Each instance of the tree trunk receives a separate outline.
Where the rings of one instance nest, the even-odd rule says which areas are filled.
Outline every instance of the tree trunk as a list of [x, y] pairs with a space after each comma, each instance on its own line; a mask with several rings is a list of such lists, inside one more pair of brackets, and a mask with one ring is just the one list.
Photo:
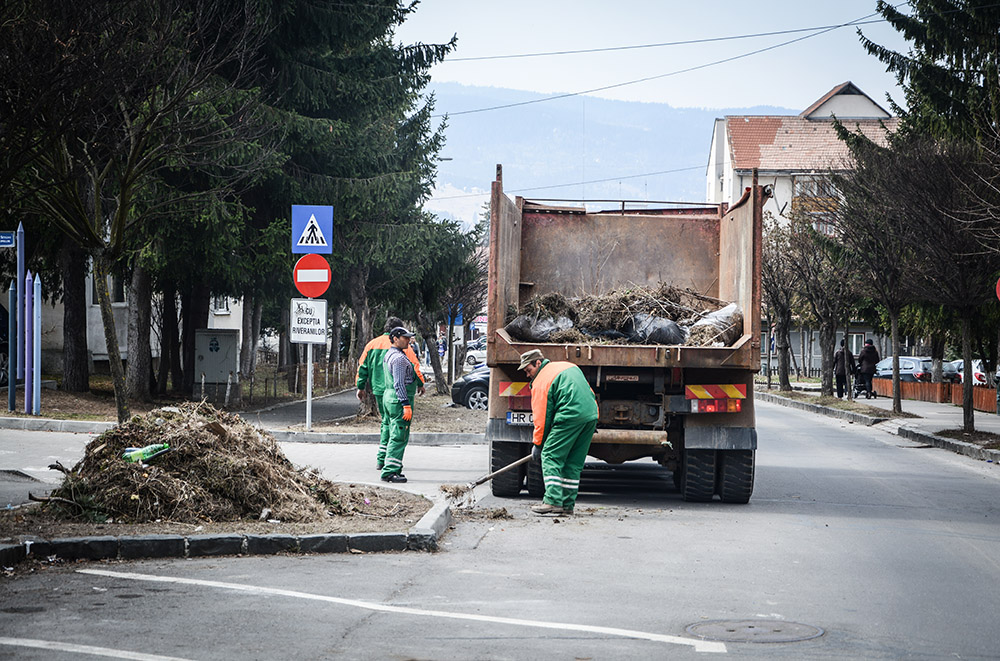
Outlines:
[[192, 393], [196, 382], [200, 380], [200, 374], [196, 373], [195, 362], [195, 330], [207, 328], [210, 300], [210, 290], [206, 285], [200, 284], [194, 286], [188, 294], [182, 297], [183, 331], [182, 335], [183, 355], [183, 370], [184, 392]]
[[351, 268], [348, 277], [348, 284], [350, 289], [351, 303], [356, 319], [356, 329], [354, 355], [361, 356], [364, 347], [373, 336], [372, 331], [372, 315], [367, 295], [367, 286], [368, 268]]
[[259, 342], [261, 331], [261, 327], [263, 304], [262, 298], [258, 297], [255, 301], [254, 310], [251, 329], [253, 340], [250, 365], [250, 373], [255, 374], [258, 355]]
[[248, 379], [251, 372], [251, 367], [256, 346], [253, 330], [253, 318], [256, 300], [250, 286], [243, 291], [242, 304], [242, 311], [241, 328], [242, 340], [239, 361], [239, 371], [242, 378]]
[[344, 305], [336, 305], [333, 310], [331, 322], [331, 349], [329, 359], [329, 363], [339, 363], [341, 359], [340, 353], [340, 349], [342, 338], [342, 325]]
[[64, 324], [63, 349], [63, 374], [62, 389], [71, 392], [89, 392], [89, 358], [87, 338], [86, 293], [87, 253], [65, 238], [59, 258], [63, 288]]
[[833, 384], [833, 354], [835, 350], [836, 319], [825, 319], [820, 321], [819, 329], [820, 335], [819, 339], [821, 358], [821, 395], [832, 397], [834, 395]]
[[898, 325], [899, 317], [899, 311], [895, 310], [889, 310], [890, 319], [891, 339], [890, 355], [892, 356], [892, 375], [893, 409], [893, 413], [902, 413], [899, 371], [899, 329]]
[[[163, 326], [162, 333], [168, 346], [169, 366], [172, 391], [177, 392], [182, 391], [184, 380], [181, 355], [180, 336], [180, 324], [177, 312], [177, 295], [175, 283], [170, 282], [164, 291], [162, 322]], [[161, 383], [161, 391], [166, 392], [166, 378]], [[161, 356], [161, 361], [165, 359]]]
[[778, 362], [779, 382], [779, 390], [788, 392], [793, 391], [789, 379], [789, 355], [791, 348], [789, 339], [790, 314], [782, 311], [777, 316], [775, 323], [775, 338]]
[[94, 259], [94, 269], [95, 283], [98, 297], [115, 397], [118, 422], [124, 424], [130, 417], [130, 413], [126, 394], [125, 379], [121, 359], [117, 335], [108, 285], [111, 263], [105, 255], [97, 255]]
[[963, 385], [963, 432], [970, 433], [974, 431], [974, 399], [973, 395], [974, 381], [971, 377], [973, 373], [971, 369], [972, 357], [971, 321], [967, 314], [963, 314], [961, 321], [963, 358], [963, 364], [964, 374], [970, 376]]
[[151, 401], [150, 383], [151, 373], [150, 321], [151, 313], [151, 281], [148, 271], [137, 264], [133, 270], [129, 287], [128, 326], [127, 346], [129, 356], [126, 367], [126, 391], [129, 398], [144, 401]]
[[417, 321], [419, 332], [427, 340], [428, 346], [427, 350], [429, 363], [434, 374], [435, 386], [435, 392], [444, 395], [448, 395], [450, 391], [445, 381], [437, 345], [437, 331], [435, 321], [428, 315], [422, 312], [418, 314]]

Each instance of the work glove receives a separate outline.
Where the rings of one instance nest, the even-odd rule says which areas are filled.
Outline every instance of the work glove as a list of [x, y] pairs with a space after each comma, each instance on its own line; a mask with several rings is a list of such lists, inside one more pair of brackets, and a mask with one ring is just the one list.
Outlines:
[[534, 463], [541, 463], [541, 445], [535, 444], [532, 448], [531, 456]]
[[403, 420], [409, 422], [412, 418], [412, 407], [406, 404], [403, 408]]

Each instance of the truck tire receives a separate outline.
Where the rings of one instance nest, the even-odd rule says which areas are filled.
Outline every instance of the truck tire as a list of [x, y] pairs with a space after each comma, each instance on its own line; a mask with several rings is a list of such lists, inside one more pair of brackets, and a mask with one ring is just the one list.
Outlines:
[[[491, 446], [491, 457], [490, 472], [493, 472], [518, 460], [523, 456], [524, 444], [514, 442], [492, 441]], [[520, 493], [523, 479], [521, 467], [517, 468], [494, 477], [491, 482], [491, 491], [494, 496], [503, 497], [517, 497]]]
[[528, 494], [533, 497], [540, 498], [544, 495], [544, 482], [541, 470], [541, 464], [534, 462], [527, 463], [526, 485]]
[[692, 502], [707, 502], [712, 500], [715, 490], [716, 460], [716, 451], [703, 449], [685, 449], [684, 454], [684, 469], [682, 475], [682, 495], [685, 501]]
[[719, 452], [720, 465], [719, 470], [719, 494], [722, 502], [744, 504], [749, 502], [753, 490], [755, 457], [753, 450], [730, 450]]

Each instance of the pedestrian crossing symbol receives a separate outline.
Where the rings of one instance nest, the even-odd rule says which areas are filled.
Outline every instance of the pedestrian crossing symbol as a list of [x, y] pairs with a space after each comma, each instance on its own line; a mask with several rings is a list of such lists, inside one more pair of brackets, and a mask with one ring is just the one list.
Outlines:
[[292, 205], [292, 254], [332, 254], [333, 206]]
[[314, 214], [310, 217], [305, 227], [296, 244], [299, 247], [306, 247], [311, 249], [317, 247], [324, 247], [328, 245], [326, 238], [321, 230]]

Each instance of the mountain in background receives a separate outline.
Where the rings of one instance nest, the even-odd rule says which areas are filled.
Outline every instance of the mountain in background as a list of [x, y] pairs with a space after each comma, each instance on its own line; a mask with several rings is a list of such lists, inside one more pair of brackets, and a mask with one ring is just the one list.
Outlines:
[[705, 201], [706, 168], [715, 118], [727, 115], [752, 114], [790, 115], [800, 111], [774, 107], [710, 109], [676, 108], [666, 104], [614, 101], [585, 96], [576, 96], [509, 108], [460, 115], [454, 113], [542, 99], [548, 95], [506, 89], [437, 82], [429, 87], [436, 97], [435, 114], [447, 114], [446, 142], [439, 167], [434, 198], [424, 206], [430, 211], [471, 224], [489, 200], [490, 183], [495, 179], [496, 165], [502, 163], [505, 192], [535, 199], [686, 201]]

